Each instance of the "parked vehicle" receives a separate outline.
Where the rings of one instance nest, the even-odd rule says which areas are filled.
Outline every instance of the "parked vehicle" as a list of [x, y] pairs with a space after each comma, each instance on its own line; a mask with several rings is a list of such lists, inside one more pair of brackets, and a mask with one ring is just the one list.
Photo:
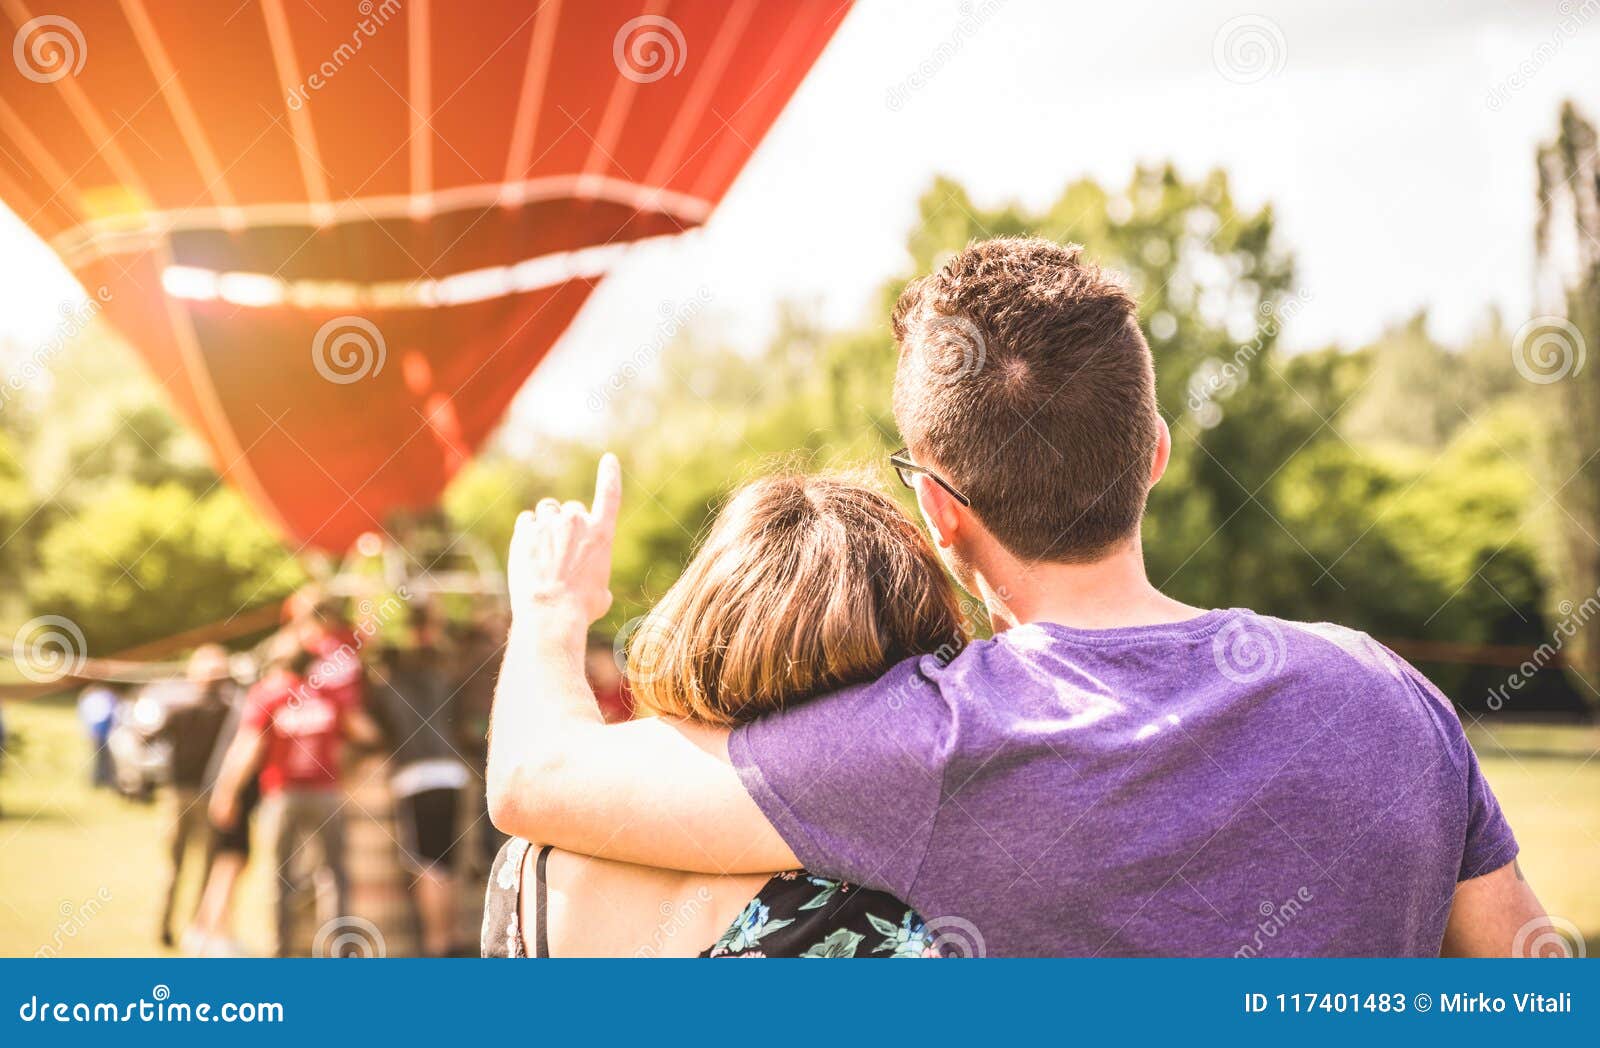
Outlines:
[[158, 737], [172, 704], [185, 701], [189, 685], [182, 681], [162, 681], [145, 685], [118, 704], [106, 746], [111, 758], [114, 785], [120, 793], [133, 799], [150, 800], [156, 788], [167, 781], [171, 754], [171, 744]]

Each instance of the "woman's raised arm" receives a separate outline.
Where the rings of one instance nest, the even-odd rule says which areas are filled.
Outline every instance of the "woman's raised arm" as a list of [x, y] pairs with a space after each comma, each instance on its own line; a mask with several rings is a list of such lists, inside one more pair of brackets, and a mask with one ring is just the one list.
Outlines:
[[517, 520], [508, 563], [512, 624], [491, 714], [487, 784], [490, 817], [503, 832], [542, 841], [573, 852], [645, 865], [709, 873], [776, 872], [799, 865], [793, 853], [747, 793], [727, 756], [727, 730], [649, 719], [610, 727], [603, 722], [582, 669], [587, 628], [609, 610], [611, 553], [621, 495], [620, 465], [610, 453], [600, 461], [593, 507], [547, 499]]

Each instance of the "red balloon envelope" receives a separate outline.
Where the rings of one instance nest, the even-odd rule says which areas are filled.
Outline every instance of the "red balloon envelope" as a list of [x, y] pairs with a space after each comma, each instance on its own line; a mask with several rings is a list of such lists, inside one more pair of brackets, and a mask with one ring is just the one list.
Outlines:
[[218, 467], [297, 543], [339, 550], [398, 508], [426, 507], [492, 430], [516, 392], [582, 306], [620, 245], [690, 229], [706, 220], [837, 27], [849, 4], [833, 0], [451, 2], [383, 0], [314, 5], [296, 0], [201, 4], [182, 0], [53, 0], [48, 8], [0, 0], [0, 22], [17, 68], [0, 74], [0, 197], [53, 246], [144, 358], [212, 450]]

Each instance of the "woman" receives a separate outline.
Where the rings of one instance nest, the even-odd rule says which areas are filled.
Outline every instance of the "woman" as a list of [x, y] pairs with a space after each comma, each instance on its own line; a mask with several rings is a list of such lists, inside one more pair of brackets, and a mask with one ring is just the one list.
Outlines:
[[[967, 639], [954, 589], [922, 534], [887, 495], [841, 479], [779, 475], [741, 488], [718, 516], [706, 540], [667, 595], [632, 634], [627, 677], [637, 708], [644, 713], [726, 727], [819, 694], [876, 678], [896, 662], [916, 655], [957, 650]], [[932, 937], [920, 916], [893, 896], [797, 871], [767, 875], [715, 876], [653, 869], [539, 848], [514, 838], [502, 848], [489, 877], [482, 942], [484, 956], [778, 956], [895, 957], [936, 955]]]

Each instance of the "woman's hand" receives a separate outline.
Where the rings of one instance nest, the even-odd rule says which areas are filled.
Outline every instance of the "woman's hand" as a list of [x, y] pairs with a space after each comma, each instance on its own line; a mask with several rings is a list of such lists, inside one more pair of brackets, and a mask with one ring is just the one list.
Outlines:
[[208, 816], [211, 823], [219, 829], [225, 831], [233, 829], [238, 818], [239, 808], [237, 797], [230, 792], [219, 791], [214, 789], [208, 805]]
[[609, 452], [600, 459], [592, 508], [572, 500], [564, 504], [548, 498], [540, 501], [534, 511], [524, 511], [518, 516], [510, 549], [507, 572], [513, 619], [550, 612], [580, 621], [584, 628], [606, 614], [613, 600], [609, 588], [614, 534], [621, 497], [620, 464]]

